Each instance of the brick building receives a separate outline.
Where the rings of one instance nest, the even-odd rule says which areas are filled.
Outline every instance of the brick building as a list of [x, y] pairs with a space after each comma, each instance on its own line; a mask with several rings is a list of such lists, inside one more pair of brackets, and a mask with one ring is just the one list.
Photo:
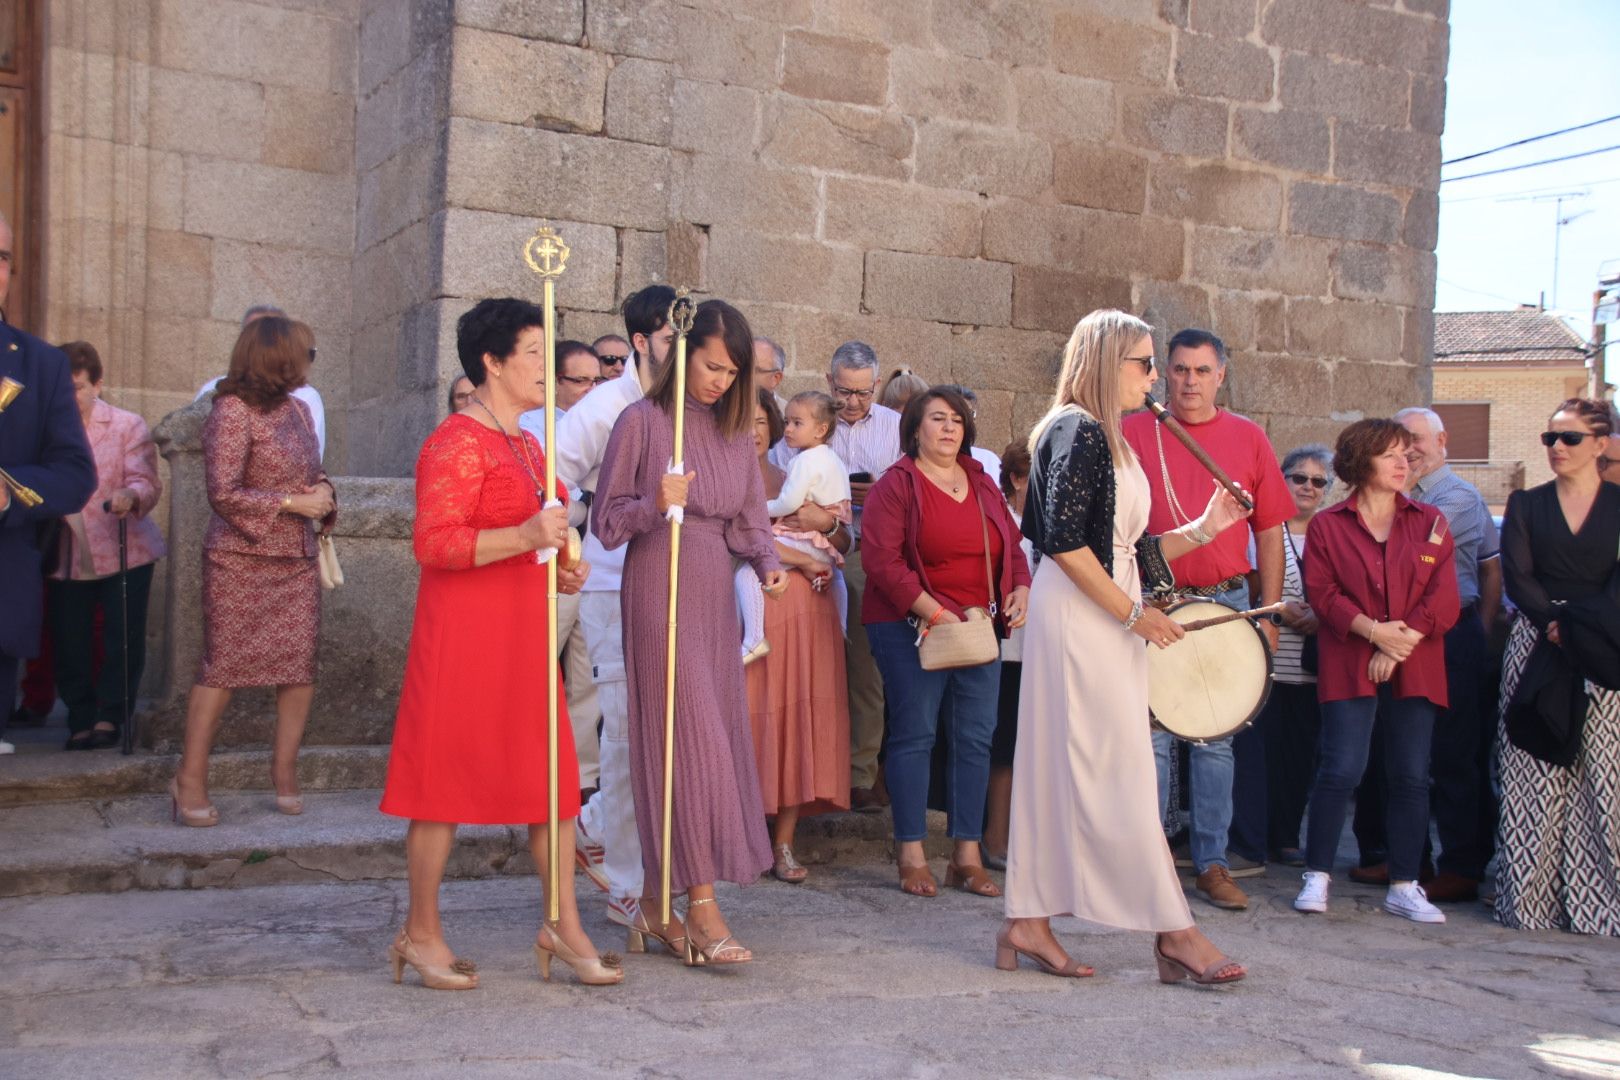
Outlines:
[[313, 380], [328, 401], [331, 468], [358, 475], [403, 475], [441, 410], [454, 318], [478, 296], [536, 290], [517, 253], [542, 216], [554, 222], [576, 252], [559, 292], [571, 336], [615, 329], [621, 296], [652, 279], [690, 284], [734, 301], [788, 350], [792, 383], [809, 384], [839, 340], [865, 337], [886, 362], [977, 387], [986, 442], [998, 446], [1045, 407], [1051, 363], [1074, 320], [1096, 305], [1126, 306], [1165, 327], [1211, 325], [1235, 346], [1230, 399], [1288, 445], [1427, 396], [1439, 152], [1447, 47], [1446, 0], [267, 0], [0, 0], [0, 93], [16, 105], [0, 117], [22, 151], [16, 180], [0, 191], [24, 235], [28, 287], [12, 317], [54, 339], [89, 338], [108, 358], [112, 399], [159, 420], [223, 367], [242, 309], [274, 300], [314, 325], [322, 356]]
[[1434, 408], [1446, 421], [1451, 459], [1471, 463], [1465, 470], [1493, 504], [1504, 504], [1509, 490], [1540, 484], [1553, 478], [1538, 440], [1552, 410], [1564, 399], [1586, 393], [1588, 387], [1587, 344], [1560, 316], [1529, 306], [1507, 311], [1443, 312], [1435, 315]]

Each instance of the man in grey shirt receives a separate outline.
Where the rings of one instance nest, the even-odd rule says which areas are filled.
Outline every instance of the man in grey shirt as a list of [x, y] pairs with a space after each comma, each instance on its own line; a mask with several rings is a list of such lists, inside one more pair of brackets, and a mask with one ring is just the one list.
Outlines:
[[1407, 408], [1394, 417], [1414, 436], [1407, 455], [1415, 480], [1410, 497], [1442, 510], [1453, 534], [1461, 613], [1455, 626], [1444, 636], [1449, 705], [1436, 716], [1431, 751], [1431, 806], [1441, 845], [1436, 876], [1423, 886], [1432, 902], [1473, 900], [1493, 850], [1496, 810], [1489, 783], [1488, 765], [1496, 721], [1488, 690], [1489, 670], [1486, 637], [1500, 605], [1502, 582], [1497, 528], [1478, 489], [1455, 474], [1447, 463], [1446, 434], [1441, 417], [1427, 408]]

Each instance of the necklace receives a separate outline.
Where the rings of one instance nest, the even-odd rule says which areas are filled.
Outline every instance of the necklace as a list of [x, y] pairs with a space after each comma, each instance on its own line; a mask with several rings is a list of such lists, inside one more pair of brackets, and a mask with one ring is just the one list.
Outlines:
[[957, 481], [954, 476], [958, 466], [954, 463], [949, 467], [948, 472], [949, 479], [941, 479], [934, 474], [926, 463], [919, 462], [919, 467], [926, 477], [943, 489], [949, 484], [949, 491], [953, 496], [961, 494], [962, 488], [962, 483]]
[[1166, 493], [1167, 503], [1172, 515], [1172, 520], [1177, 527], [1190, 523], [1193, 519], [1186, 512], [1180, 503], [1173, 486], [1168, 467], [1162, 435], [1162, 424], [1156, 422], [1153, 426], [1159, 459], [1162, 482]]
[[489, 407], [475, 395], [472, 400], [494, 421], [496, 427], [505, 438], [508, 446], [520, 464], [530, 477], [536, 492], [537, 497], [543, 506], [546, 501], [538, 473], [528, 449], [527, 441], [520, 436], [515, 438], [507, 432], [502, 423]]

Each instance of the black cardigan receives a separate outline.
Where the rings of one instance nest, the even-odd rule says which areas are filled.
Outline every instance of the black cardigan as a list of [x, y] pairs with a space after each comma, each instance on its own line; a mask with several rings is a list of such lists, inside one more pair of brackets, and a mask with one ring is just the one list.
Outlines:
[[[1099, 422], [1075, 407], [1057, 417], [1044, 429], [1034, 448], [1021, 530], [1040, 557], [1088, 547], [1111, 578], [1113, 573], [1113, 538], [1116, 492], [1114, 466], [1105, 431]], [[1136, 556], [1143, 587], [1159, 594], [1171, 591], [1175, 580], [1164, 557], [1158, 536], [1145, 534], [1136, 541]]]

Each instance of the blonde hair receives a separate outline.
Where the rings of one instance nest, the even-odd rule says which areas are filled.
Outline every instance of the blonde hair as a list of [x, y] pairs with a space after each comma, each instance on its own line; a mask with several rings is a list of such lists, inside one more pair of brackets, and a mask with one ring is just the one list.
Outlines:
[[1064, 350], [1056, 389], [1049, 410], [1035, 426], [1029, 442], [1032, 452], [1045, 429], [1064, 412], [1076, 408], [1102, 425], [1115, 467], [1127, 464], [1135, 458], [1122, 433], [1120, 416], [1124, 408], [1134, 408], [1141, 403], [1122, 403], [1119, 398], [1119, 367], [1139, 339], [1152, 333], [1152, 327], [1141, 319], [1119, 310], [1100, 309], [1087, 314], [1076, 326]]

